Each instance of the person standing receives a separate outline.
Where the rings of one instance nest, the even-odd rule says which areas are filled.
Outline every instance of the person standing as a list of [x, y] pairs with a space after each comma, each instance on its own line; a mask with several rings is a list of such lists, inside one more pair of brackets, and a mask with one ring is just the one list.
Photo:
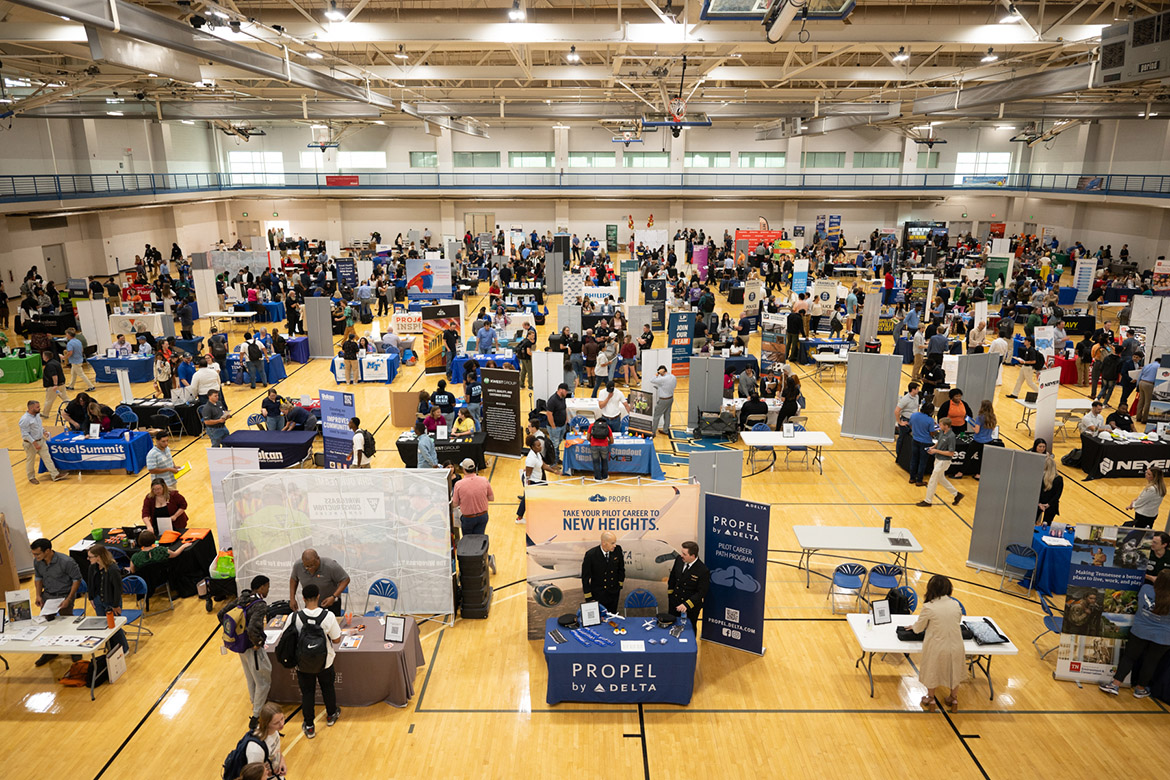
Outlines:
[[253, 717], [249, 727], [250, 737], [245, 749], [245, 759], [247, 763], [238, 780], [249, 780], [248, 767], [259, 767], [259, 773], [255, 776], [262, 779], [271, 778], [283, 779], [286, 775], [287, 769], [280, 744], [281, 730], [285, 725], [285, 716], [279, 704], [272, 702], [263, 705], [257, 717]]
[[453, 324], [449, 324], [442, 332], [446, 361], [445, 366], [447, 378], [452, 378], [452, 365], [458, 353], [459, 337], [459, 332]]
[[1163, 570], [1170, 568], [1170, 555], [1167, 550], [1170, 546], [1170, 533], [1159, 531], [1154, 534], [1151, 543], [1151, 549], [1145, 571], [1145, 582], [1152, 584]]
[[928, 689], [921, 701], [922, 706], [931, 711], [938, 710], [934, 696], [936, 688], [943, 687], [950, 689], [950, 695], [946, 700], [947, 707], [953, 712], [958, 708], [957, 695], [958, 689], [967, 676], [964, 646], [961, 631], [962, 609], [958, 601], [951, 597], [953, 587], [950, 580], [942, 575], [933, 575], [928, 583], [919, 618], [912, 626], [912, 630], [924, 634], [922, 655], [919, 664], [919, 680]]
[[494, 501], [494, 493], [490, 481], [477, 473], [477, 465], [474, 460], [467, 458], [460, 463], [465, 475], [454, 485], [451, 503], [461, 511], [462, 535], [485, 533], [489, 517], [490, 502]]
[[353, 384], [360, 379], [358, 354], [359, 350], [359, 346], [354, 333], [349, 333], [346, 339], [341, 346], [341, 351], [344, 362], [344, 371], [347, 384]]
[[1157, 576], [1153, 584], [1143, 584], [1137, 595], [1137, 610], [1114, 678], [1099, 685], [1101, 691], [1118, 696], [1120, 683], [1136, 668], [1141, 666], [1133, 680], [1133, 697], [1141, 699], [1151, 696], [1150, 685], [1162, 659], [1170, 648], [1170, 571], [1163, 570]]
[[275, 388], [270, 388], [267, 393], [266, 397], [262, 402], [262, 408], [265, 419], [266, 429], [270, 431], [279, 431], [283, 428], [284, 424], [281, 401]]
[[594, 479], [598, 481], [608, 479], [608, 474], [610, 450], [614, 440], [612, 428], [606, 418], [599, 418], [590, 425], [587, 432], [592, 467], [594, 474]]
[[1050, 525], [1060, 511], [1060, 501], [1063, 491], [1063, 476], [1059, 474], [1054, 456], [1049, 453], [1046, 457], [1041, 488], [1038, 501], [1036, 524]]
[[42, 383], [45, 389], [45, 418], [50, 417], [56, 400], [60, 398], [62, 402], [67, 404], [70, 400], [65, 389], [65, 376], [62, 366], [54, 352], [46, 350], [42, 354], [43, 367], [42, 372]]
[[940, 483], [954, 497], [952, 503], [957, 505], [965, 495], [955, 489], [944, 474], [950, 466], [957, 449], [956, 437], [952, 430], [950, 417], [943, 417], [938, 421], [939, 429], [939, 436], [934, 446], [926, 449], [927, 454], [933, 455], [935, 459], [931, 476], [928, 482], [926, 495], [923, 501], [919, 502], [917, 506], [928, 507], [933, 506], [933, 500], [936, 489]]
[[290, 592], [289, 603], [292, 610], [297, 610], [296, 592], [298, 583], [306, 593], [310, 586], [317, 587], [320, 606], [328, 609], [338, 617], [342, 615], [341, 596], [350, 583], [350, 577], [336, 560], [319, 556], [315, 549], [309, 548], [302, 553], [301, 560], [293, 566], [290, 578]]
[[421, 469], [438, 468], [437, 453], [434, 438], [428, 433], [424, 422], [420, 420], [415, 423], [415, 430], [417, 445], [417, 454], [416, 467]]
[[794, 308], [787, 318], [786, 329], [787, 352], [786, 357], [787, 361], [793, 363], [800, 363], [800, 340], [805, 334], [803, 315]]
[[245, 623], [243, 630], [249, 644], [245, 649], [238, 651], [252, 708], [248, 730], [254, 730], [260, 721], [262, 710], [266, 705], [271, 684], [272, 665], [265, 650], [265, 625], [267, 614], [266, 600], [270, 589], [270, 579], [264, 575], [257, 575], [251, 580], [249, 589], [245, 589], [238, 598], [230, 601], [216, 615], [222, 626], [225, 618], [231, 610], [238, 607], [242, 610]]
[[52, 480], [56, 481], [65, 477], [58, 470], [47, 450], [44, 440], [44, 429], [41, 417], [41, 406], [39, 401], [32, 400], [27, 402], [27, 412], [19, 419], [19, 425], [25, 457], [26, 473], [29, 482], [33, 484], [39, 484], [36, 474], [38, 463], [43, 463]]
[[682, 615], [690, 620], [692, 628], [697, 631], [697, 622], [700, 618], [703, 606], [710, 582], [710, 573], [705, 564], [698, 558], [699, 550], [697, 543], [693, 541], [687, 541], [682, 544], [681, 554], [675, 560], [668, 579], [668, 598], [669, 612]]
[[534, 339], [529, 331], [517, 346], [516, 351], [520, 366], [519, 371], [519, 385], [521, 389], [533, 389], [533, 375], [532, 370]]
[[177, 486], [176, 475], [179, 470], [174, 463], [171, 451], [169, 449], [169, 431], [162, 429], [153, 433], [153, 446], [147, 455], [146, 462], [147, 471], [154, 477], [161, 479], [169, 489], [173, 489]]
[[[110, 611], [116, 616], [122, 615], [122, 573], [108, 549], [102, 543], [95, 543], [87, 550], [87, 559], [90, 565], [86, 579], [87, 591], [93, 604], [96, 616], [103, 617]], [[113, 644], [121, 646], [125, 653], [129, 653], [129, 644], [124, 632], [120, 630], [110, 639]]]
[[229, 433], [225, 422], [233, 416], [220, 404], [220, 390], [214, 389], [207, 394], [207, 402], [199, 408], [199, 413], [211, 442], [211, 447], [219, 447], [221, 442]]
[[70, 374], [66, 389], [73, 390], [79, 375], [85, 381], [88, 390], [95, 390], [96, 386], [86, 375], [84, 371], [84, 348], [75, 328], [69, 328], [66, 332], [66, 342], [64, 356], [70, 367]]
[[619, 612], [621, 592], [625, 577], [624, 554], [615, 534], [607, 531], [601, 534], [600, 543], [586, 552], [582, 562], [581, 573], [583, 595], [586, 601], [596, 601], [610, 613], [615, 614]]
[[1025, 337], [1024, 347], [1020, 350], [1020, 354], [1015, 360], [1019, 365], [1019, 371], [1013, 392], [1005, 397], [1012, 399], [1018, 398], [1018, 394], [1025, 381], [1033, 391], [1038, 392], [1039, 388], [1036, 380], [1037, 372], [1043, 369], [1047, 363], [1044, 355], [1035, 349], [1033, 337]]
[[244, 348], [246, 352], [246, 367], [251, 389], [255, 389], [258, 378], [266, 388], [268, 386], [264, 356], [264, 349], [257, 335], [251, 335], [251, 337], [246, 336]]
[[1163, 472], [1160, 468], [1148, 467], [1145, 473], [1146, 484], [1136, 498], [1127, 505], [1126, 509], [1134, 512], [1134, 520], [1125, 524], [1140, 528], [1151, 529], [1158, 515], [1161, 503], [1167, 492], [1164, 480]]
[[[37, 538], [30, 546], [34, 562], [34, 588], [35, 602], [38, 608], [43, 608], [49, 600], [61, 600], [55, 612], [43, 617], [50, 618], [57, 616], [72, 616], [74, 602], [82, 580], [80, 566], [67, 554], [63, 555], [55, 552], [50, 541], [45, 538]], [[57, 656], [54, 654], [42, 654], [33, 665], [41, 667]]]
[[927, 343], [925, 335], [926, 323], [920, 322], [912, 338], [913, 363], [912, 378], [916, 380], [920, 377], [923, 363], [925, 359]]
[[560, 461], [560, 446], [564, 436], [566, 426], [568, 422], [568, 416], [566, 400], [569, 394], [569, 386], [565, 383], [560, 383], [557, 389], [547, 401], [545, 413], [548, 423], [548, 435], [550, 440], [552, 460], [554, 464]]
[[365, 455], [366, 433], [360, 429], [360, 419], [357, 417], [351, 417], [348, 423], [348, 427], [352, 434], [352, 451], [349, 456], [349, 468], [370, 468], [370, 456]]
[[909, 427], [911, 417], [920, 408], [919, 387], [918, 381], [912, 381], [908, 384], [906, 393], [899, 400], [895, 409], [895, 420], [896, 430]]
[[221, 387], [221, 368], [211, 368], [211, 364], [206, 357], [201, 357], [199, 361], [199, 368], [192, 374], [189, 384], [190, 388], [197, 398], [200, 405], [206, 404], [213, 390], [218, 398]]
[[928, 398], [918, 410], [912, 413], [908, 422], [911, 432], [910, 484], [924, 487], [923, 477], [925, 473], [927, 459], [927, 450], [933, 443], [932, 434], [936, 426], [933, 419], [934, 405]]
[[656, 375], [650, 379], [650, 383], [654, 390], [654, 401], [652, 426], [652, 435], [657, 435], [659, 431], [659, 421], [662, 420], [666, 423], [662, 429], [669, 437], [670, 433], [672, 407], [678, 379], [664, 365], [660, 365], [657, 369]]
[[545, 483], [543, 448], [545, 440], [543, 436], [528, 435], [526, 439], [526, 446], [529, 448], [521, 471], [522, 485], [525, 492], [521, 495], [515, 522], [519, 524], [525, 523], [526, 505], [526, 486]]
[[1155, 380], [1160, 369], [1160, 358], [1152, 359], [1142, 368], [1137, 386], [1139, 398], [1135, 418], [1138, 422], [1144, 425], [1147, 420], [1152, 399]]
[[[311, 583], [304, 587], [302, 594], [305, 601], [305, 608], [294, 613], [286, 630], [293, 630], [306, 635], [298, 637], [298, 656], [296, 670], [299, 687], [302, 695], [303, 731], [307, 739], [315, 738], [315, 709], [316, 689], [320, 688], [326, 711], [326, 726], [333, 726], [341, 715], [336, 701], [334, 660], [336, 653], [335, 647], [341, 642], [341, 630], [335, 614], [319, 605], [320, 591], [318, 585]], [[312, 654], [301, 652], [307, 646], [312, 647]], [[296, 602], [290, 599], [290, 606]]]

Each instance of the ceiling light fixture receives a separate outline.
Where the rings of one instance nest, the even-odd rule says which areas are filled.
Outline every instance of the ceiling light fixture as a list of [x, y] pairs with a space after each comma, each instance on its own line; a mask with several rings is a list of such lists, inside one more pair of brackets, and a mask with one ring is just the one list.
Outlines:
[[0, 104], [10, 104], [14, 102], [12, 98], [6, 97], [0, 97]]
[[1024, 18], [1019, 13], [1014, 3], [1009, 3], [1007, 12], [999, 20], [999, 24], [1007, 24], [1020, 22]]
[[577, 53], [575, 45], [571, 46], [570, 51], [566, 56], [566, 60], [571, 63], [576, 64], [580, 63], [581, 59], [580, 55]]
[[323, 54], [319, 52], [315, 51], [309, 51], [305, 52], [305, 56], [310, 59], [319, 60], [323, 58]]
[[404, 60], [409, 60], [409, 55], [405, 51], [403, 44], [398, 44], [398, 51], [393, 55], [395, 59]]
[[336, 0], [330, 0], [330, 8], [325, 13], [326, 20], [327, 19], [334, 22], [344, 22], [346, 19], [345, 13], [337, 8]]
[[1006, 131], [1013, 131], [1017, 128], [1014, 126], [1004, 125], [1000, 125], [996, 127], [997, 130]]
[[372, 123], [379, 125], [384, 126], [385, 122], [382, 120], [376, 120]]
[[190, 120], [180, 120], [181, 125], [182, 124], [189, 125], [194, 125], [196, 121]]
[[319, 130], [323, 130], [328, 129], [327, 125], [319, 124], [312, 124], [310, 129]]
[[928, 131], [932, 130], [932, 125], [923, 125], [921, 126], [916, 126], [911, 129], [918, 131]]
[[984, 63], [989, 63], [997, 61], [1000, 58], [993, 52], [993, 47], [989, 47], [985, 56], [980, 61]]
[[513, 0], [512, 6], [508, 13], [509, 21], [516, 22], [523, 22], [526, 18], [526, 11], [521, 5], [520, 0]]
[[118, 117], [124, 116], [124, 113], [120, 111], [108, 111], [105, 113], [109, 116]]
[[905, 51], [905, 47], [901, 46], [896, 54], [891, 57], [894, 62], [903, 62], [909, 60], [910, 54]]

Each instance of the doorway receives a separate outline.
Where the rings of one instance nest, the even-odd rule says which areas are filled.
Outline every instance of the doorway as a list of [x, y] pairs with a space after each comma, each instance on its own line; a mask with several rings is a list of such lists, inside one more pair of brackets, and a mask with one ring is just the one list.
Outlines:
[[473, 236], [477, 236], [481, 233], [487, 233], [494, 236], [495, 220], [494, 213], [477, 213], [467, 212], [464, 216], [465, 231], [470, 232]]
[[42, 245], [41, 255], [44, 259], [44, 267], [42, 271], [42, 275], [46, 282], [53, 281], [60, 289], [67, 282], [68, 274], [65, 252], [63, 244]]
[[1031, 222], [1024, 222], [1023, 225], [1023, 234], [1029, 236], [1038, 234], [1038, 230], [1037, 223]]

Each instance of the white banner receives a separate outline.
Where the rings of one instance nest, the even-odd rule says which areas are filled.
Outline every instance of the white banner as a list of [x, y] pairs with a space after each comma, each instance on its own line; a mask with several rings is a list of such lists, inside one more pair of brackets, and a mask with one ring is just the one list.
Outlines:
[[[1034, 329], [1035, 348], [1046, 357], [1048, 364], [1052, 365], [1052, 360], [1055, 354], [1056, 345], [1054, 344], [1055, 334], [1055, 328], [1050, 326], [1041, 326]], [[1064, 344], [1058, 346], [1063, 354]]]
[[377, 355], [372, 356], [368, 355], [361, 358], [361, 375], [362, 381], [375, 381], [384, 382], [388, 380], [388, 372], [389, 362], [382, 357]]
[[620, 287], [616, 286], [604, 286], [602, 287], [584, 287], [582, 293], [585, 297], [593, 300], [595, 304], [599, 305], [605, 301], [607, 297], [612, 297], [616, 304], [620, 296]]
[[305, 549], [314, 548], [320, 556], [335, 559], [350, 578], [350, 604], [360, 611], [372, 583], [386, 577], [394, 582], [399, 592], [397, 611], [406, 614], [447, 614], [453, 609], [448, 471], [444, 469], [357, 469], [351, 470], [235, 471], [224, 480], [224, 492], [234, 546], [238, 587], [242, 590], [259, 573], [283, 583]]
[[1036, 408], [1032, 421], [1034, 437], [1038, 439], [1044, 439], [1048, 444], [1048, 451], [1052, 451], [1057, 399], [1060, 383], [1061, 368], [1055, 367], [1039, 371], [1038, 378], [1039, 391], [1037, 395]]
[[415, 312], [408, 311], [406, 312], [395, 312], [392, 317], [391, 322], [395, 333], [400, 334], [422, 334], [423, 330], [422, 323], [422, 316], [421, 311]]
[[1075, 303], [1086, 303], [1091, 292], [1098, 265], [1098, 259], [1090, 257], [1077, 257], [1074, 278], [1074, 285], [1077, 290]]

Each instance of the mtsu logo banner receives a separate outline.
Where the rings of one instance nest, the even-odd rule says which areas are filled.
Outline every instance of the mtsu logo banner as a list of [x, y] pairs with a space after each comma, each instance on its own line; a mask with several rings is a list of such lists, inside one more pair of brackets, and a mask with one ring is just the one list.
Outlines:
[[702, 616], [702, 639], [758, 654], [763, 654], [764, 611], [767, 567], [768, 531], [771, 510], [769, 505], [707, 493], [705, 500], [706, 514], [705, 562], [711, 573], [710, 585]]

